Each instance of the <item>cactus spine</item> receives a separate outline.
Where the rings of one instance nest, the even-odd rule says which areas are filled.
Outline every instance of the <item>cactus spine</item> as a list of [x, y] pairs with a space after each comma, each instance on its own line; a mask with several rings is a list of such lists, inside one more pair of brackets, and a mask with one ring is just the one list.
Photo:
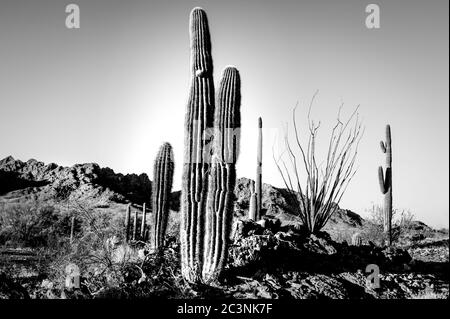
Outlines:
[[391, 132], [390, 125], [386, 125], [386, 142], [381, 141], [380, 144], [382, 152], [386, 154], [386, 165], [385, 172], [383, 172], [383, 168], [380, 166], [378, 170], [380, 188], [382, 193], [384, 196], [384, 207], [383, 211], [384, 215], [384, 231], [387, 235], [389, 244], [390, 245], [392, 241], [392, 176], [392, 155], [391, 136]]
[[218, 279], [224, 267], [228, 254], [228, 244], [233, 214], [234, 189], [236, 180], [236, 163], [239, 151], [240, 125], [240, 76], [238, 70], [233, 67], [228, 67], [224, 70], [217, 97], [214, 121], [215, 130], [213, 147], [214, 153], [212, 161], [208, 187], [203, 264], [202, 281], [206, 283], [212, 282]]
[[164, 239], [167, 226], [169, 211], [169, 203], [173, 180], [174, 164], [172, 146], [168, 143], [164, 143], [160, 148], [154, 163], [154, 174], [152, 194], [153, 226], [153, 246], [157, 251], [164, 243]]
[[260, 116], [258, 119], [258, 130], [257, 153], [257, 158], [256, 181], [256, 190], [255, 188], [256, 196], [256, 213], [255, 220], [259, 220], [261, 219], [262, 197], [262, 119]]
[[356, 233], [352, 236], [351, 241], [352, 245], [355, 246], [361, 246], [362, 244], [362, 237], [360, 233]]
[[128, 242], [130, 238], [129, 237], [130, 220], [131, 216], [131, 208], [130, 204], [128, 204], [126, 209], [125, 220], [125, 238], [126, 242]]
[[140, 235], [141, 239], [145, 241], [145, 237], [146, 221], [146, 204], [144, 201], [143, 206], [142, 217], [141, 224]]

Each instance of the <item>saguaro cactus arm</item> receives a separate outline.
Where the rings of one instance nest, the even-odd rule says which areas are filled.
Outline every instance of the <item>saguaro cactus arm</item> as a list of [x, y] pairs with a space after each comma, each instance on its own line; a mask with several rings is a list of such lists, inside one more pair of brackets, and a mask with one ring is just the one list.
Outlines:
[[240, 132], [240, 78], [238, 70], [233, 67], [228, 67], [224, 70], [217, 97], [215, 116], [214, 154], [211, 169], [207, 199], [207, 203], [204, 250], [202, 277], [203, 282], [208, 283], [217, 280], [224, 267], [227, 257], [230, 232], [233, 213], [233, 200], [236, 177], [236, 170], [235, 166], [238, 155]]
[[380, 189], [382, 193], [382, 194], [386, 194], [387, 190], [384, 175], [383, 168], [380, 166], [378, 169], [378, 177], [379, 181]]

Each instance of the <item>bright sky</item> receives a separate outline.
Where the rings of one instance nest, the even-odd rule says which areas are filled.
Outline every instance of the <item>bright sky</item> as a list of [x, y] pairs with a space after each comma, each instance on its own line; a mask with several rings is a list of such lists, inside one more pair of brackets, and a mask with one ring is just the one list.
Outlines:
[[315, 91], [319, 90], [312, 116], [323, 123], [322, 138], [328, 137], [327, 126], [332, 125], [339, 105], [344, 101], [346, 115], [359, 103], [366, 130], [359, 152], [358, 171], [340, 205], [364, 215], [366, 209], [382, 201], [377, 179], [377, 167], [385, 163], [378, 142], [384, 138], [385, 124], [391, 123], [393, 143], [393, 177], [394, 207], [408, 209], [419, 219], [437, 228], [449, 225], [449, 98], [448, 0], [420, 1], [404, 0], [376, 1], [381, 10], [381, 29], [365, 28], [365, 6], [372, 2], [359, 0], [327, 1], [258, 1], [254, 0], [154, 1], [73, 0], [81, 9], [81, 28], [69, 30], [65, 26], [65, 1], [1, 0], [0, 7], [0, 158], [10, 155], [23, 160], [33, 158], [66, 166], [86, 162], [95, 162], [123, 173], [152, 173], [152, 163], [159, 147], [166, 140], [173, 145], [176, 162], [174, 187], [178, 189], [181, 183], [184, 114], [189, 85], [189, 48], [188, 27], [189, 11], [196, 6], [202, 6], [209, 16], [216, 83], [225, 65], [233, 64], [240, 70], [242, 85], [242, 136], [238, 175], [253, 178], [256, 167], [256, 129], [258, 115], [263, 117], [264, 127], [263, 181], [278, 186], [283, 185], [272, 159], [273, 140], [291, 118], [291, 110], [298, 100], [302, 106], [299, 121], [303, 121], [307, 105]]

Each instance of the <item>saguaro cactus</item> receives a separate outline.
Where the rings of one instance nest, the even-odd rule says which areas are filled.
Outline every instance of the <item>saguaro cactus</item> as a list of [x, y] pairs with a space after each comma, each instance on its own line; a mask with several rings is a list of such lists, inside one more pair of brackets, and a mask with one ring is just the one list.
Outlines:
[[250, 198], [249, 201], [249, 214], [248, 218], [251, 220], [256, 220], [257, 212], [257, 196], [255, 192], [255, 185], [253, 181], [252, 180], [250, 184], [251, 190]]
[[240, 127], [240, 76], [238, 70], [233, 67], [228, 67], [224, 70], [217, 97], [214, 121], [214, 141], [213, 148], [214, 152], [212, 160], [207, 197], [207, 205], [205, 231], [204, 252], [203, 260], [202, 281], [208, 283], [217, 279], [224, 267], [228, 254], [228, 246], [234, 205], [234, 190], [236, 179], [236, 163], [239, 151]]
[[146, 204], [144, 201], [143, 205], [142, 216], [141, 224], [140, 235], [141, 239], [145, 241], [146, 240], [145, 236], [146, 222]]
[[153, 223], [153, 248], [158, 249], [164, 244], [164, 238], [167, 226], [169, 210], [169, 203], [173, 180], [174, 164], [172, 146], [168, 143], [164, 143], [160, 148], [154, 163], [154, 174], [152, 195]]
[[352, 236], [351, 241], [352, 245], [355, 246], [361, 246], [362, 244], [362, 237], [360, 233], [356, 233]]
[[207, 129], [213, 128], [214, 104], [213, 65], [212, 61], [210, 37], [206, 13], [200, 8], [193, 8], [190, 18], [191, 77], [190, 94], [186, 110], [185, 123], [185, 142], [181, 204], [180, 239], [181, 243], [181, 269], [183, 277], [190, 282], [197, 282], [201, 280], [204, 231], [204, 222], [206, 206], [206, 196], [208, 185], [207, 177], [211, 158], [205, 137]]
[[380, 166], [378, 170], [380, 188], [382, 193], [384, 196], [384, 206], [383, 210], [384, 216], [384, 231], [387, 235], [389, 244], [390, 245], [392, 241], [392, 176], [392, 155], [391, 136], [391, 132], [390, 125], [386, 125], [386, 142], [381, 141], [380, 144], [382, 152], [386, 154], [386, 165], [385, 172], [383, 172], [383, 168]]
[[135, 240], [137, 239], [137, 230], [138, 216], [138, 212], [139, 211], [135, 210], [134, 215], [133, 224], [132, 239]]
[[258, 131], [257, 154], [257, 158], [256, 181], [256, 190], [255, 188], [257, 205], [256, 208], [256, 215], [255, 219], [258, 220], [262, 219], [261, 218], [262, 198], [262, 119], [263, 118], [259, 117], [258, 122]]
[[132, 205], [128, 204], [126, 209], [125, 220], [125, 238], [126, 242], [128, 242], [130, 238], [129, 237], [130, 220], [131, 216], [131, 206]]

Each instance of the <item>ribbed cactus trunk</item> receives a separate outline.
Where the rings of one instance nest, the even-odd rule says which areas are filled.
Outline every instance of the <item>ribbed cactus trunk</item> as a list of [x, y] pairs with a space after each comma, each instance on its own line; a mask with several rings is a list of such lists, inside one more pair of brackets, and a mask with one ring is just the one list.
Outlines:
[[392, 203], [392, 155], [391, 136], [391, 132], [390, 125], [386, 125], [386, 142], [381, 141], [380, 144], [382, 152], [386, 154], [386, 165], [385, 172], [383, 172], [383, 168], [380, 166], [378, 171], [379, 177], [379, 182], [381, 191], [384, 196], [384, 206], [383, 210], [384, 216], [384, 231], [387, 236], [389, 245], [393, 244], [392, 243], [392, 212], [393, 208]]
[[169, 211], [170, 197], [173, 181], [174, 163], [172, 147], [169, 143], [164, 143], [160, 148], [154, 163], [154, 173], [152, 194], [153, 228], [153, 248], [157, 250], [163, 246], [167, 226]]
[[259, 117], [258, 122], [258, 130], [257, 153], [257, 158], [256, 181], [256, 200], [257, 204], [256, 209], [256, 215], [255, 220], [260, 220], [261, 218], [262, 200], [262, 119], [263, 118]]
[[190, 282], [200, 282], [203, 265], [204, 222], [206, 207], [206, 198], [208, 186], [208, 174], [211, 158], [207, 137], [208, 130], [212, 130], [214, 111], [214, 95], [213, 68], [210, 37], [206, 13], [200, 8], [193, 8], [190, 17], [191, 77], [190, 94], [186, 110], [185, 121], [185, 143], [182, 186], [180, 235], [181, 247], [181, 268], [183, 277]]
[[133, 226], [132, 237], [133, 240], [137, 240], [137, 230], [138, 216], [138, 212], [136, 209], [134, 212]]
[[130, 204], [128, 204], [126, 209], [125, 220], [125, 238], [126, 242], [128, 242], [130, 238], [129, 233], [131, 214], [131, 208]]
[[141, 226], [140, 233], [140, 237], [143, 241], [147, 240], [145, 238], [146, 220], [146, 204], [144, 201], [143, 206], [142, 215]]
[[257, 217], [257, 196], [255, 192], [255, 184], [252, 180], [250, 184], [251, 190], [250, 190], [249, 209], [249, 214], [248, 218], [255, 221]]
[[228, 67], [224, 71], [217, 96], [214, 123], [214, 141], [213, 146], [214, 154], [212, 160], [207, 199], [204, 249], [202, 279], [203, 283], [209, 283], [218, 279], [225, 265], [228, 254], [228, 248], [234, 204], [234, 191], [236, 180], [236, 163], [239, 151], [240, 131], [240, 76], [238, 70], [233, 67]]

